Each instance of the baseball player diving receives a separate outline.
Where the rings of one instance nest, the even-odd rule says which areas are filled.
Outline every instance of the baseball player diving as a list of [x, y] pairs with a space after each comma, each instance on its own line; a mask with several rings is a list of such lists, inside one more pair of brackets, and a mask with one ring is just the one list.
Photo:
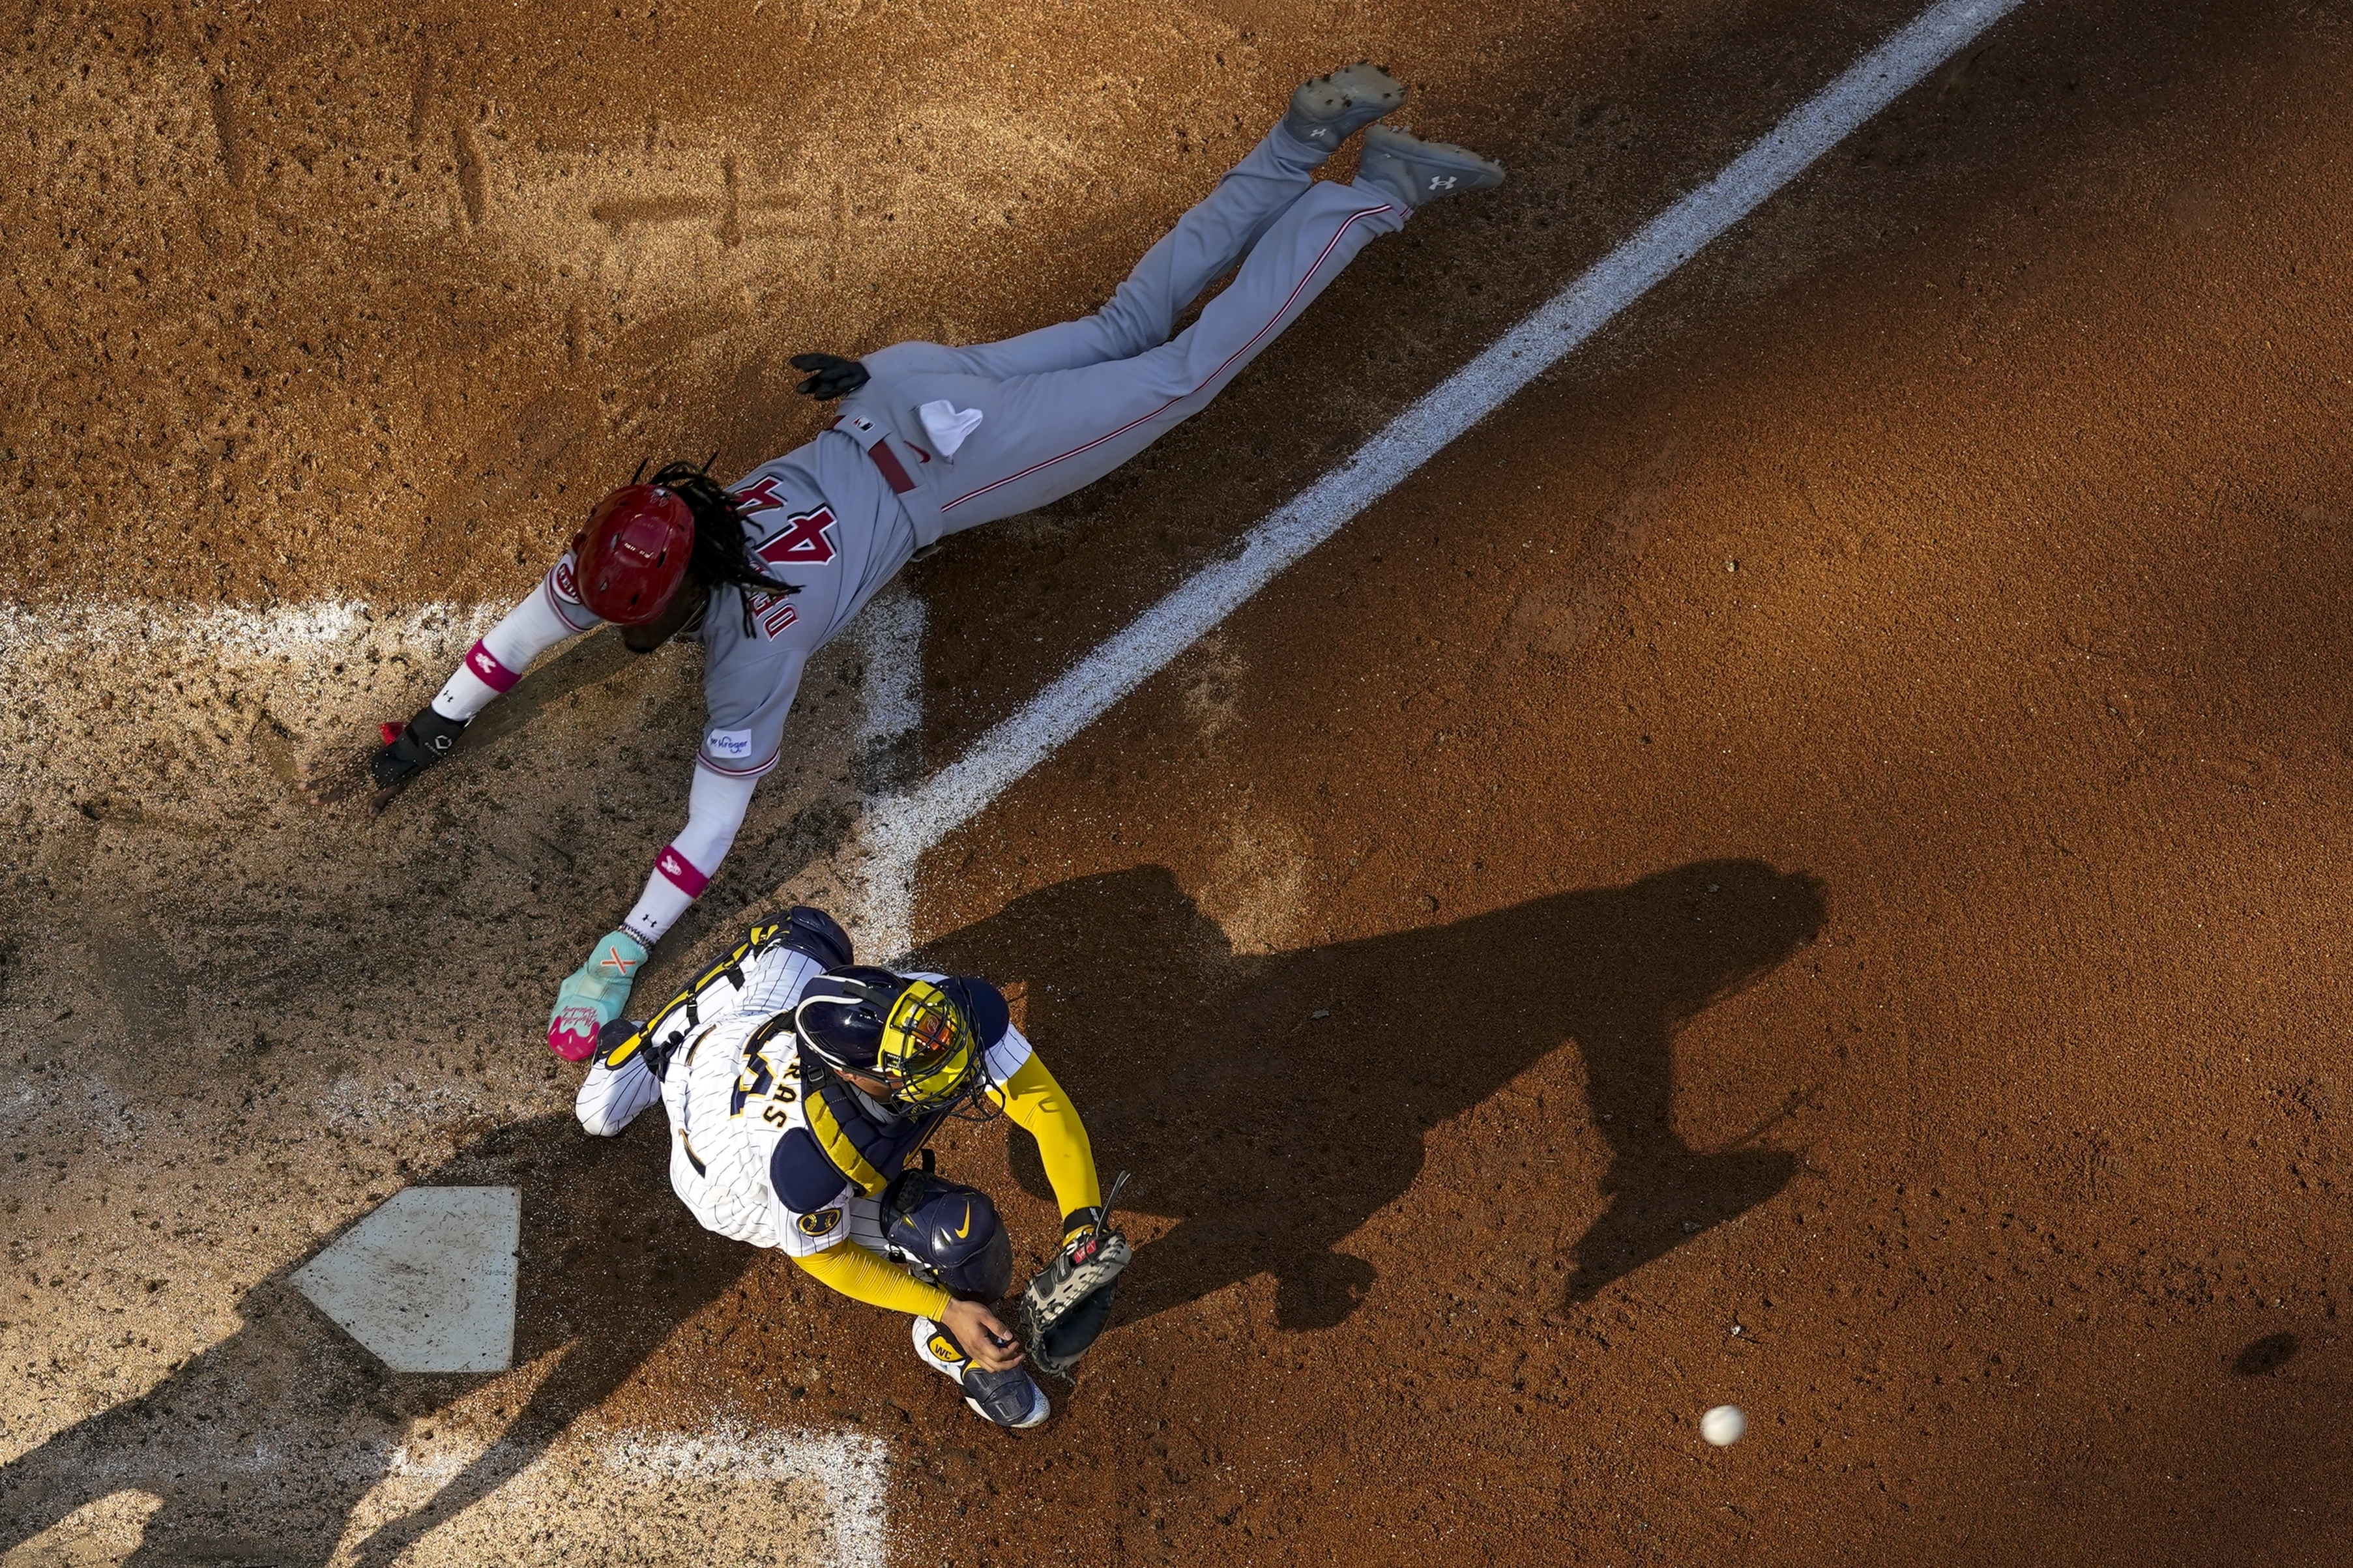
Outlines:
[[[659, 1098], [670, 1120], [672, 1188], [706, 1229], [784, 1252], [809, 1275], [853, 1300], [912, 1315], [915, 1353], [961, 1389], [974, 1412], [1002, 1427], [1029, 1428], [1047, 1420], [1050, 1405], [1022, 1361], [1065, 1376], [1107, 1322], [1131, 1248], [1109, 1220], [1086, 1131], [1071, 1101], [1010, 1018], [1004, 996], [984, 979], [893, 972], [854, 963], [849, 937], [822, 911], [799, 906], [752, 928], [747, 939], [646, 1024], [610, 1023], [576, 1098], [576, 1115], [589, 1133], [612, 1136]], [[925, 1143], [946, 1118], [1001, 1112], [1033, 1136], [1062, 1215], [1060, 1248], [1021, 1297], [1021, 1342], [990, 1310], [1011, 1283], [1011, 1240], [987, 1194], [935, 1175]]]
[[[474, 645], [444, 687], [404, 728], [389, 724], [372, 767], [380, 802], [450, 750], [467, 725], [551, 647], [607, 621], [636, 652], [691, 635], [706, 647], [706, 718], [683, 828], [659, 854], [641, 897], [561, 986], [549, 1020], [549, 1046], [566, 1060], [585, 1060], [625, 1005], [635, 973], [718, 870], [743, 821], [757, 779], [775, 765], [803, 667], [913, 554], [945, 535], [1045, 505], [1104, 476], [1205, 405], [1320, 294], [1363, 247], [1435, 198], [1499, 186], [1502, 167], [1465, 150], [1371, 123], [1404, 104], [1408, 89], [1382, 68], [1362, 63], [1303, 84], [1281, 121], [1155, 247], [1100, 312], [990, 344], [962, 348], [903, 342], [857, 361], [813, 353], [794, 358], [803, 393], [842, 400], [839, 417], [814, 440], [723, 487], [696, 465], [674, 463], [604, 498], [538, 589]], [[1356, 180], [1317, 183], [1313, 174], [1349, 135], [1366, 127]], [[1180, 310], [1239, 264], [1240, 271], [1184, 332], [1169, 337]]]

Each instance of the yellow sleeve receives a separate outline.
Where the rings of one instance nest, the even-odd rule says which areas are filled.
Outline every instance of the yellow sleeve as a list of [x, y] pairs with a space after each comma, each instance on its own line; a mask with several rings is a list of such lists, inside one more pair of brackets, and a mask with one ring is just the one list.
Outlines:
[[1080, 1210], [1101, 1205], [1101, 1189], [1088, 1135], [1074, 1105], [1033, 1048], [1027, 1061], [1001, 1089], [991, 1089], [1010, 1119], [1031, 1134], [1039, 1145], [1042, 1163], [1065, 1220]]
[[883, 1258], [856, 1242], [847, 1241], [812, 1256], [794, 1256], [793, 1261], [809, 1275], [851, 1299], [883, 1309], [938, 1319], [951, 1299], [945, 1289], [921, 1282]]

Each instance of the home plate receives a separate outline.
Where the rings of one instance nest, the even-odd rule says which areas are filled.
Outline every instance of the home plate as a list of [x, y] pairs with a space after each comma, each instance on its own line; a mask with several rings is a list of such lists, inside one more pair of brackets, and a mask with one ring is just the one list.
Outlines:
[[398, 1192], [291, 1277], [301, 1292], [394, 1372], [431, 1373], [504, 1372], [511, 1366], [514, 1336], [522, 1195], [514, 1186], [410, 1188]]

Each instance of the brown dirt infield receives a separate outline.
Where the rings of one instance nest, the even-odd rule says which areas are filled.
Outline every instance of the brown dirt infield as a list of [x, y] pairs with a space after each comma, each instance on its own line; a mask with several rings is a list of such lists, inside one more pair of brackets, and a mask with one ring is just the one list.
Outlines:
[[[660, 1193], [656, 1137], [583, 1148], [533, 1033], [553, 980], [636, 877], [682, 794], [683, 668], [575, 671], [534, 720], [372, 825], [301, 807], [267, 737], [308, 762], [350, 745], [279, 710], [136, 753], [100, 792], [109, 733], [98, 709], [53, 733], [12, 732], [11, 1222], [1, 1514], [69, 1481], [37, 1468], [63, 1431], [198, 1454], [198, 1423], [328, 1443], [343, 1416], [385, 1434], [827, 1426], [887, 1443], [893, 1562], [2328, 1563], [2346, 1535], [2347, 1116], [2348, 540], [2353, 5], [2036, 2], [1243, 611], [926, 860], [918, 924], [930, 957], [1000, 978], [1133, 1191], [1140, 1253], [1126, 1310], [1054, 1426], [1003, 1440], [956, 1408], [884, 1316], [818, 1299], [788, 1268], [697, 1235]], [[801, 347], [1001, 332], [1086, 306], [1300, 73], [1337, 55], [1389, 54], [1427, 93], [1418, 124], [1499, 152], [1514, 184], [1375, 251], [1217, 407], [1093, 492], [957, 542], [909, 576], [929, 606], [923, 755], [936, 765], [1910, 13], [1907, 4], [1472, 6], [1436, 42], [1409, 7], [1028, 8], [769, 3], [612, 16], [26, 8], [11, 58], [29, 176], [4, 199], [18, 248], [0, 412], [26, 605], [120, 587], [225, 606], [356, 595], [395, 606], [515, 592], [590, 493], [648, 448], [799, 438], [776, 359]], [[495, 1179], [527, 1188], [525, 1372], [462, 1387], [384, 1380], [282, 1293], [284, 1270], [398, 1181]], [[232, 1469], [161, 1479], [143, 1561], [324, 1561], [357, 1493]], [[1039, 1173], [989, 1128], [950, 1139], [945, 1167], [997, 1190], [1025, 1238], [1050, 1223]], [[839, 836], [815, 805], [761, 824], [777, 878]], [[170, 724], [212, 700], [127, 669], [90, 678]], [[368, 1547], [385, 1560], [506, 1478], [484, 1472]], [[679, 1561], [674, 1539], [573, 1541], [579, 1561]], [[1711, 1451], [1695, 1421], [1715, 1402], [1747, 1409], [1749, 1437]], [[747, 868], [664, 969], [765, 889]], [[438, 671], [371, 664], [385, 701], [420, 700]], [[652, 68], [691, 61], [683, 87], [645, 107]]]

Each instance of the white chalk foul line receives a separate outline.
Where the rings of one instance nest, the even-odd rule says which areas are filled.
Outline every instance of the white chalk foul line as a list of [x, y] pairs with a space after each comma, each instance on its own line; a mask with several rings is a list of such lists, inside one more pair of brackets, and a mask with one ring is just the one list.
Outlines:
[[615, 1474], [643, 1484], [717, 1481], [734, 1483], [806, 1482], [821, 1489], [832, 1507], [835, 1568], [882, 1568], [887, 1561], [888, 1447], [882, 1440], [848, 1432], [763, 1431], [723, 1423], [711, 1432], [693, 1437], [649, 1435], [626, 1436], [606, 1447], [605, 1464]]
[[868, 830], [874, 855], [911, 879], [914, 858], [968, 820], [1279, 574], [1321, 543], [1786, 185], [1837, 143], [2021, 4], [2022, 0], [1943, 0], [1873, 50], [1700, 188], [1683, 198], [1370, 439], [1348, 459], [1253, 529], [1230, 555], [1202, 570], [980, 739], [966, 754], [908, 794], [877, 803]]

